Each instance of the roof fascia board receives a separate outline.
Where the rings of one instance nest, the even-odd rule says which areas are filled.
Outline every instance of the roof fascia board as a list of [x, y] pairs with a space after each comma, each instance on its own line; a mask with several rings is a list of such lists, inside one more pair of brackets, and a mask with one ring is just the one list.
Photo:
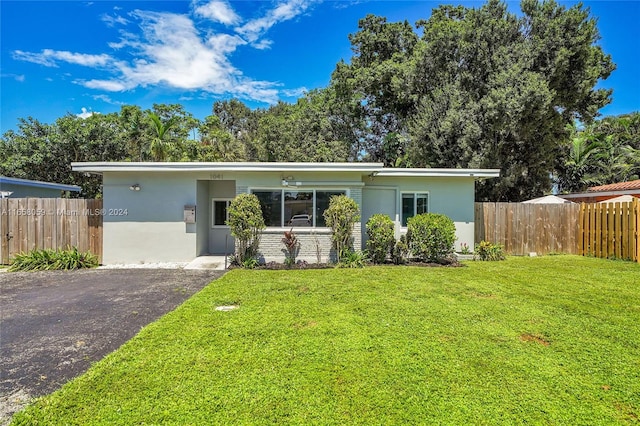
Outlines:
[[627, 189], [629, 190], [605, 191], [599, 191], [587, 192], [579, 193], [565, 194], [558, 195], [559, 197], [567, 199], [576, 198], [588, 198], [586, 197], [593, 198], [603, 196], [609, 196], [613, 195], [616, 196], [621, 195], [625, 195], [640, 194], [640, 189]]
[[78, 162], [72, 164], [73, 171], [93, 173], [114, 172], [174, 172], [179, 171], [202, 172], [284, 172], [347, 172], [369, 174], [382, 177], [459, 177], [490, 178], [499, 177], [500, 169], [458, 169], [436, 168], [384, 168], [382, 163], [270, 163], [248, 162], [225, 162], [215, 163], [193, 162], [162, 163], [152, 162]]
[[463, 177], [488, 178], [499, 177], [500, 169], [458, 169], [436, 168], [410, 169], [399, 169], [384, 169], [379, 171], [375, 176], [388, 177]]
[[72, 171], [93, 173], [112, 172], [123, 172], [127, 171], [138, 172], [146, 171], [151, 172], [173, 172], [177, 171], [214, 172], [223, 171], [246, 172], [297, 172], [301, 171], [320, 172], [326, 172], [330, 171], [372, 173], [378, 171], [384, 166], [380, 163], [259, 163], [255, 162], [249, 163], [213, 163], [189, 162], [169, 163], [99, 162], [72, 163]]

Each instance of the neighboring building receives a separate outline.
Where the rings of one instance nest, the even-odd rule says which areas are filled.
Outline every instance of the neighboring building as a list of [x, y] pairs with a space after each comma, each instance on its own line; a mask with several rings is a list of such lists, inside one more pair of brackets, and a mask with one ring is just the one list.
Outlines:
[[25, 198], [29, 197], [38, 198], [59, 198], [65, 192], [80, 192], [81, 188], [78, 186], [39, 181], [0, 176], [0, 198]]
[[532, 199], [521, 202], [527, 204], [571, 204], [572, 201], [553, 195], [549, 195], [541, 197]]
[[559, 195], [563, 198], [575, 202], [593, 203], [607, 200], [624, 195], [630, 195], [637, 198], [640, 198], [640, 179], [638, 180], [630, 181], [592, 187], [588, 188], [587, 192], [567, 194]]
[[103, 226], [103, 263], [141, 263], [191, 260], [197, 256], [208, 254], [224, 254], [233, 252], [234, 242], [226, 225], [228, 203], [239, 193], [253, 193], [260, 199], [267, 227], [262, 238], [260, 249], [265, 260], [283, 261], [284, 257], [282, 240], [283, 232], [293, 227], [302, 244], [299, 258], [315, 262], [318, 248], [324, 262], [331, 256], [330, 230], [325, 226], [323, 215], [332, 195], [345, 194], [355, 200], [361, 208], [362, 217], [354, 232], [356, 248], [365, 248], [365, 223], [375, 213], [386, 213], [395, 221], [397, 236], [405, 230], [408, 217], [425, 212], [444, 213], [456, 224], [457, 248], [462, 243], [474, 247], [474, 183], [476, 179], [499, 177], [499, 169], [390, 169], [378, 163], [161, 163], [101, 162], [96, 163], [72, 163], [73, 171], [101, 174], [103, 178], [104, 221]]

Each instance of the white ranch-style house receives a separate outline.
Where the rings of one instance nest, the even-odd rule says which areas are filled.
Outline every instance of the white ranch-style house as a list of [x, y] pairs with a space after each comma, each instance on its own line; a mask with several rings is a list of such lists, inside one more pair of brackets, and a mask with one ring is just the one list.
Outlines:
[[330, 231], [325, 225], [323, 214], [332, 195], [345, 194], [355, 200], [361, 209], [361, 222], [354, 228], [355, 248], [365, 248], [366, 238], [365, 225], [369, 217], [377, 213], [388, 214], [395, 221], [397, 237], [406, 230], [407, 218], [426, 212], [442, 213], [450, 217], [456, 225], [456, 249], [462, 244], [474, 246], [474, 182], [479, 179], [499, 177], [499, 169], [384, 168], [381, 163], [273, 163], [221, 162], [217, 163], [189, 162], [174, 163], [98, 162], [72, 163], [75, 172], [103, 175], [104, 220], [103, 225], [103, 264], [169, 262], [188, 262], [199, 256], [228, 254], [234, 251], [234, 241], [226, 224], [228, 203], [239, 193], [253, 193], [260, 200], [266, 225], [259, 250], [266, 261], [284, 261], [282, 238], [283, 232], [293, 228], [302, 244], [299, 258], [315, 263], [319, 247], [323, 261], [330, 260]]

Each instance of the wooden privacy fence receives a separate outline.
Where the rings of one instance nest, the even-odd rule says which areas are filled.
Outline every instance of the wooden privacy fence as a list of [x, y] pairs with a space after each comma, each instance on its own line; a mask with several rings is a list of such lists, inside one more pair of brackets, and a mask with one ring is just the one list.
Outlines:
[[577, 238], [579, 229], [580, 204], [534, 204], [512, 203], [475, 203], [475, 241], [479, 242], [484, 240], [503, 245], [506, 253], [514, 255], [524, 255], [534, 252], [539, 254], [558, 253], [578, 254]]
[[640, 198], [631, 202], [621, 203], [591, 204], [581, 204], [579, 218], [578, 251], [579, 254], [605, 258], [616, 258], [640, 262]]
[[83, 199], [36, 198], [0, 199], [0, 264], [8, 264], [10, 259], [17, 253], [26, 252], [35, 249], [64, 249], [71, 246], [75, 246], [82, 251], [89, 251], [97, 256], [102, 263], [102, 240], [103, 200]]

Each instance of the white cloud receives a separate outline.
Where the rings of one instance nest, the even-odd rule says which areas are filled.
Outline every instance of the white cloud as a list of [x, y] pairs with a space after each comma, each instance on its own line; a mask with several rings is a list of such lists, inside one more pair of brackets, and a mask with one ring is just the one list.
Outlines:
[[113, 60], [110, 56], [105, 54], [95, 55], [78, 53], [74, 53], [67, 51], [56, 51], [49, 49], [45, 49], [38, 53], [24, 52], [20, 50], [13, 51], [13, 59], [30, 62], [50, 67], [58, 67], [57, 62], [60, 61], [79, 65], [92, 67], [101, 66], [105, 66]]
[[80, 118], [85, 119], [92, 116], [95, 113], [91, 111], [89, 111], [84, 107], [80, 109], [82, 112], [78, 114], [75, 115]]
[[106, 23], [108, 27], [113, 27], [117, 24], [121, 25], [125, 25], [129, 24], [129, 21], [125, 18], [119, 15], [113, 15], [115, 16], [104, 14], [101, 17], [102, 21]]
[[125, 91], [126, 90], [135, 87], [135, 86], [130, 87], [122, 82], [110, 80], [95, 80], [88, 80], [90, 81], [76, 80], [75, 82], [84, 86], [88, 88], [113, 92]]
[[236, 13], [227, 2], [223, 1], [214, 0], [196, 7], [195, 8], [194, 13], [199, 16], [209, 19], [215, 22], [219, 22], [226, 25], [238, 25], [242, 20], [240, 16], [236, 14]]
[[306, 87], [299, 87], [301, 88], [292, 89], [288, 89], [282, 90], [282, 94], [286, 97], [293, 97], [298, 98], [300, 97], [309, 91]]
[[278, 23], [292, 19], [300, 15], [306, 11], [313, 2], [309, 0], [287, 0], [280, 3], [273, 9], [268, 11], [265, 16], [250, 21], [240, 27], [236, 28], [236, 31], [247, 38], [252, 43], [256, 41], [262, 35], [272, 27]]
[[23, 74], [1, 74], [0, 76], [3, 78], [12, 78], [17, 81], [20, 82], [24, 82], [25, 80], [25, 75]]
[[[121, 50], [124, 55], [112, 56], [105, 54], [96, 55], [44, 49], [39, 53], [19, 51], [12, 52], [15, 59], [35, 63], [49, 67], [55, 67], [64, 62], [93, 68], [106, 73], [106, 77], [86, 80], [75, 79], [76, 83], [88, 88], [108, 92], [122, 92], [140, 87], [161, 86], [189, 91], [197, 91], [219, 95], [230, 95], [245, 99], [274, 103], [283, 91], [281, 83], [255, 80], [245, 75], [231, 63], [230, 56], [239, 46], [249, 44], [258, 49], [269, 49], [274, 42], [261, 38], [269, 29], [278, 23], [291, 19], [305, 12], [312, 3], [308, 0], [287, 0], [278, 4], [264, 15], [228, 32], [212, 32], [211, 28], [196, 28], [194, 21], [188, 15], [137, 10], [130, 13], [127, 20], [118, 16], [103, 15], [103, 20], [108, 24], [137, 22], [140, 33], [121, 31], [121, 41], [108, 43], [112, 49]], [[201, 5], [193, 5], [195, 15], [226, 24], [238, 24], [242, 20], [225, 1], [215, 0]], [[108, 103], [111, 99], [105, 95], [100, 100]]]
[[252, 44], [252, 48], [253, 47], [259, 50], [263, 50], [270, 49], [274, 41], [266, 39], [263, 39]]
[[116, 105], [124, 105], [124, 103], [119, 101], [115, 101], [111, 99], [108, 95], [102, 94], [98, 95], [94, 95], [91, 97], [95, 100], [99, 100], [109, 104]]

